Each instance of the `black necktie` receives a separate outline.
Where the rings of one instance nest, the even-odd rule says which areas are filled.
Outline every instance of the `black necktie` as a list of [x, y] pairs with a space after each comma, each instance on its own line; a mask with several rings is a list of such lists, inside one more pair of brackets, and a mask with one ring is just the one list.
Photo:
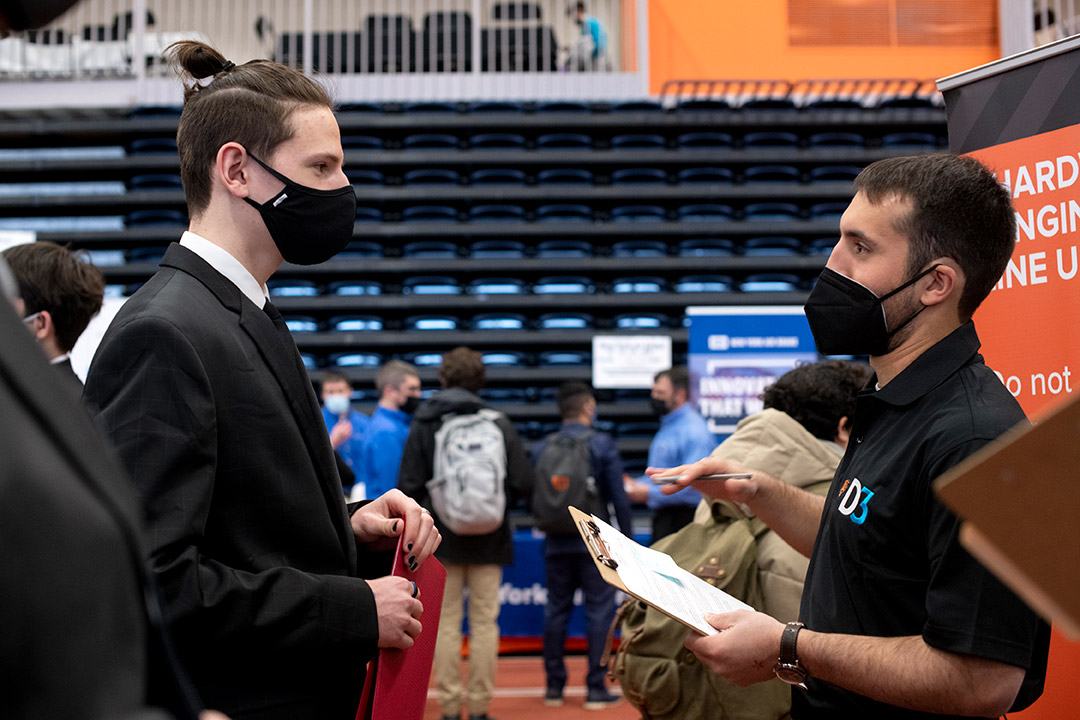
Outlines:
[[263, 307], [263, 310], [273, 323], [278, 334], [283, 347], [283, 351], [288, 353], [292, 358], [293, 363], [297, 366], [301, 376], [305, 382], [308, 382], [307, 370], [303, 363], [287, 325], [283, 317], [277, 308], [267, 299]]

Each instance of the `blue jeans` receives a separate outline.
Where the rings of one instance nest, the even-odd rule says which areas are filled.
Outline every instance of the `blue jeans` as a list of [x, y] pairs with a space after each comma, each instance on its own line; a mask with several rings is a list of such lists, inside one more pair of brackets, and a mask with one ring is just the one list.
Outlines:
[[548, 688], [562, 690], [567, 680], [567, 672], [564, 660], [567, 629], [573, 606], [573, 597], [578, 588], [583, 589], [588, 655], [587, 689], [591, 693], [606, 691], [604, 678], [607, 671], [601, 661], [607, 634], [615, 612], [615, 589], [604, 581], [587, 552], [550, 555], [546, 555], [547, 589], [548, 593], [544, 616], [543, 655]]

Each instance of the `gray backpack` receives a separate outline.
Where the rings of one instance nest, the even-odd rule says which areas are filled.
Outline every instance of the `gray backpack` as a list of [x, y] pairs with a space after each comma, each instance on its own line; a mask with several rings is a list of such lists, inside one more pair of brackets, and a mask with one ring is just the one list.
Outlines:
[[596, 482], [592, 472], [592, 463], [589, 442], [594, 433], [590, 430], [575, 436], [560, 431], [547, 437], [545, 448], [536, 462], [536, 476], [531, 503], [531, 511], [537, 527], [549, 533], [562, 534], [576, 534], [572, 517], [567, 509], [571, 505], [588, 514], [599, 512], [600, 501]]
[[484, 408], [472, 414], [444, 416], [442, 424], [435, 434], [434, 478], [426, 483], [434, 509], [448, 530], [458, 535], [481, 535], [493, 532], [503, 524], [506, 505], [504, 486], [507, 469], [507, 461], [504, 434], [496, 421], [503, 416], [497, 411]]

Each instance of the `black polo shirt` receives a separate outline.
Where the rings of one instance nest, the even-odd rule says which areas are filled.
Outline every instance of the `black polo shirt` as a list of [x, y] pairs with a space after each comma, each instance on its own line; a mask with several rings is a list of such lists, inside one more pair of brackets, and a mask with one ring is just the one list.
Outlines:
[[[1027, 606], [968, 554], [958, 541], [959, 522], [932, 492], [931, 481], [1025, 418], [1023, 411], [977, 352], [981, 344], [970, 321], [925, 352], [881, 390], [874, 391], [876, 376], [858, 398], [849, 444], [827, 497], [804, 588], [800, 618], [811, 631], [885, 637], [921, 635], [928, 645], [946, 651], [990, 659], [1029, 669], [1016, 706], [1028, 705], [1042, 690], [1050, 630]], [[793, 688], [793, 718], [932, 718], [951, 717], [901, 710], [811, 678], [806, 692]]]

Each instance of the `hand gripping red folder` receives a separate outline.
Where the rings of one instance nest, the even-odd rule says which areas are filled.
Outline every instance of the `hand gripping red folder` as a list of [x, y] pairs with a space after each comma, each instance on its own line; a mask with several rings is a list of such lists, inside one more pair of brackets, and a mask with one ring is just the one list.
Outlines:
[[430, 556], [415, 572], [409, 571], [405, 565], [402, 545], [404, 532], [397, 546], [392, 573], [416, 583], [423, 609], [420, 619], [423, 629], [409, 650], [381, 649], [369, 666], [356, 720], [422, 720], [424, 712], [436, 641], [447, 570], [434, 556]]

